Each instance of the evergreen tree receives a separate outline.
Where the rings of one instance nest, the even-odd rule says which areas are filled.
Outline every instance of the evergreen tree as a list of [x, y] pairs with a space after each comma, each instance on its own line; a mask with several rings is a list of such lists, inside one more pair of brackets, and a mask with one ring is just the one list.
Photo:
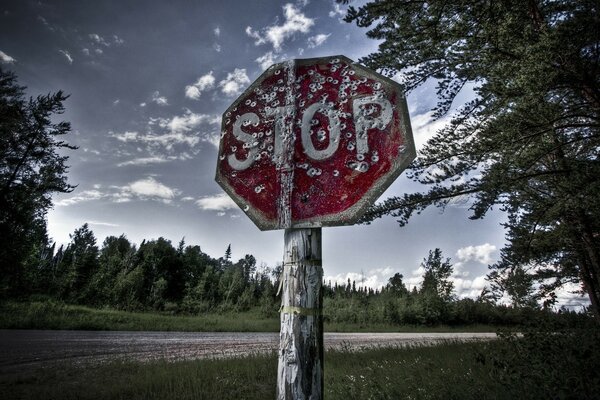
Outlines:
[[399, 273], [396, 273], [389, 279], [386, 288], [388, 292], [392, 293], [397, 296], [402, 297], [408, 295], [408, 290], [405, 285], [403, 281], [403, 275]]
[[67, 183], [67, 157], [58, 153], [66, 148], [75, 149], [59, 138], [70, 132], [70, 124], [66, 122], [53, 122], [56, 117], [64, 112], [63, 102], [68, 98], [61, 91], [43, 96], [26, 100], [24, 96], [24, 88], [17, 85], [15, 75], [0, 68], [0, 240], [2, 244], [0, 248], [0, 294], [14, 295], [26, 289], [24, 262], [36, 248], [47, 246], [45, 214], [52, 205], [51, 194], [59, 192], [70, 192], [75, 188]]
[[99, 270], [98, 255], [98, 249], [96, 245], [96, 238], [87, 223], [77, 229], [70, 236], [71, 240], [64, 253], [59, 269], [61, 274], [59, 286], [62, 298], [68, 301], [78, 303], [87, 303], [91, 300], [94, 291], [90, 287], [91, 277]]
[[428, 294], [441, 298], [445, 303], [451, 300], [454, 287], [453, 283], [449, 279], [453, 271], [453, 267], [449, 258], [443, 261], [441, 250], [438, 248], [432, 251], [430, 249], [428, 256], [421, 264], [424, 269], [423, 281], [420, 292], [422, 294]]
[[535, 264], [530, 273], [549, 296], [566, 282], [579, 281], [589, 296], [594, 310], [600, 316], [600, 137], [600, 6], [596, 0], [544, 0], [480, 2], [459, 0], [437, 1], [379, 0], [357, 8], [350, 7], [346, 20], [371, 29], [366, 34], [380, 42], [378, 51], [360, 60], [366, 65], [400, 81], [407, 92], [432, 79], [437, 81], [438, 102], [433, 117], [446, 115], [463, 87], [472, 87], [476, 97], [457, 111], [448, 124], [429, 140], [409, 169], [409, 177], [429, 187], [422, 192], [390, 198], [370, 209], [365, 215], [363, 223], [387, 214], [398, 218], [401, 225], [406, 224], [411, 216], [432, 205], [444, 207], [454, 200], [468, 197], [471, 202], [472, 218], [481, 218], [495, 205], [508, 213], [508, 243], [502, 253], [502, 261], [494, 267], [501, 271]]

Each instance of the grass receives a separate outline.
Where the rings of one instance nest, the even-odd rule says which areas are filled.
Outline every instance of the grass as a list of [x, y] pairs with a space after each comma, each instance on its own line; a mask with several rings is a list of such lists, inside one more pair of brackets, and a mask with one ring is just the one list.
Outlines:
[[[600, 335], [587, 333], [582, 336], [555, 335], [520, 339], [514, 337], [486, 343], [446, 343], [435, 347], [397, 348], [383, 348], [357, 352], [343, 351], [328, 351], [325, 356], [325, 398], [329, 400], [374, 399], [442, 399], [446, 400], [519, 399], [594, 399], [600, 391], [600, 379], [597, 371], [600, 358], [593, 350]], [[40, 370], [26, 376], [6, 375], [0, 377], [0, 391], [3, 399], [224, 399], [274, 399], [275, 392], [277, 360], [275, 354], [224, 360], [202, 360], [170, 363], [164, 362], [139, 363], [119, 362], [90, 367], [65, 366]], [[585, 350], [580, 355], [576, 349]]]
[[214, 313], [195, 316], [185, 316], [162, 314], [154, 312], [130, 312], [107, 309], [95, 309], [90, 307], [70, 305], [53, 301], [23, 303], [11, 302], [0, 304], [0, 329], [52, 329], [75, 330], [110, 330], [133, 331], [185, 331], [208, 332], [277, 332], [279, 328], [279, 320], [272, 318], [263, 318], [257, 310], [240, 313]]
[[[97, 309], [83, 306], [69, 305], [48, 299], [47, 301], [11, 302], [0, 303], [0, 329], [39, 329], [153, 331], [218, 332], [278, 332], [280, 325], [278, 317], [265, 317], [258, 309], [242, 312], [208, 313], [195, 316], [175, 315], [153, 312], [129, 312], [110, 309]], [[469, 332], [494, 332], [498, 327], [486, 325], [473, 325], [452, 327], [444, 326], [431, 327], [423, 326], [401, 326], [386, 324], [331, 323], [325, 322], [325, 332], [450, 332], [454, 331]]]

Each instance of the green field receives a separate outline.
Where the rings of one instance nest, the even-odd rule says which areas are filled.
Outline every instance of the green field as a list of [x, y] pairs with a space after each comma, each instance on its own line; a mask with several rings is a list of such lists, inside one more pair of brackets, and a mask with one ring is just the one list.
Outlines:
[[[600, 356], [594, 348], [600, 336], [597, 332], [534, 334], [518, 340], [513, 336], [486, 343], [448, 343], [433, 347], [401, 348], [382, 348], [359, 352], [339, 351], [328, 351], [325, 356], [325, 399], [455, 399], [459, 400], [514, 399], [595, 399], [600, 391], [600, 380], [598, 372]], [[274, 354], [223, 360], [203, 360], [168, 363], [164, 362], [138, 363], [118, 362], [88, 367], [67, 365], [35, 371], [25, 375], [4, 375], [0, 377], [0, 391], [3, 399], [220, 399], [275, 399], [276, 367], [278, 363]]]
[[[83, 306], [69, 305], [56, 301], [49, 300], [45, 301], [21, 302], [8, 302], [0, 303], [0, 329], [41, 329], [154, 331], [219, 332], [279, 332], [279, 320], [277, 316], [265, 317], [258, 308], [245, 312], [236, 312], [210, 313], [192, 316], [153, 312], [130, 312], [107, 309], [99, 309]], [[494, 332], [498, 327], [484, 325], [472, 325], [452, 327], [446, 326], [436, 326], [432, 327], [404, 325], [343, 323], [331, 323], [325, 322], [325, 330], [331, 332], [446, 332], [450, 331], [473, 332]]]

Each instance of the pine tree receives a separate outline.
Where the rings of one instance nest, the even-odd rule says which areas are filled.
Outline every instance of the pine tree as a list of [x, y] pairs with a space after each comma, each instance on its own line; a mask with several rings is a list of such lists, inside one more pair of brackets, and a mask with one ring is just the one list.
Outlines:
[[53, 122], [56, 117], [64, 112], [63, 102], [68, 98], [61, 91], [35, 98], [25, 99], [24, 88], [17, 85], [15, 75], [0, 68], [0, 243], [0, 265], [2, 266], [0, 278], [0, 291], [10, 295], [19, 294], [25, 289], [25, 261], [32, 251], [47, 244], [46, 231], [46, 213], [52, 205], [52, 193], [69, 192], [75, 188], [67, 183], [67, 157], [58, 153], [64, 149], [75, 149], [59, 138], [70, 132], [70, 124], [66, 122]]
[[507, 245], [502, 252], [502, 261], [493, 267], [501, 272], [520, 266], [539, 283], [544, 295], [550, 296], [566, 282], [578, 281], [589, 295], [594, 311], [600, 316], [600, 69], [600, 6], [596, 0], [522, 0], [479, 2], [459, 0], [435, 1], [381, 0], [356, 8], [350, 7], [345, 20], [370, 29], [366, 36], [380, 41], [378, 51], [360, 60], [366, 65], [400, 81], [408, 93], [429, 80], [436, 80], [438, 101], [433, 117], [441, 117], [447, 113], [464, 86], [473, 87], [475, 98], [457, 110], [448, 124], [429, 140], [409, 169], [408, 177], [428, 187], [421, 192], [390, 198], [374, 206], [364, 216], [363, 223], [385, 215], [395, 216], [403, 226], [415, 214], [432, 205], [442, 207], [457, 199], [469, 199], [473, 218], [481, 218], [496, 205], [507, 213]]

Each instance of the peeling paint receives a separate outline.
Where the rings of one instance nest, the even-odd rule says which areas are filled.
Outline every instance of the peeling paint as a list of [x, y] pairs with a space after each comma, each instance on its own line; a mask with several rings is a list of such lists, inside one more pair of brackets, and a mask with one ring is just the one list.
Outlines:
[[353, 224], [414, 158], [415, 153], [406, 102], [398, 84], [342, 56], [316, 59], [292, 60], [273, 65], [266, 71], [237, 99], [223, 115], [222, 133], [217, 164], [216, 180], [240, 207], [249, 205], [246, 213], [262, 230], [345, 225]]
[[277, 400], [321, 400], [323, 391], [323, 332], [322, 309], [322, 284], [323, 272], [321, 262], [321, 228], [311, 229], [289, 229], [285, 231], [284, 258], [284, 269], [281, 280], [282, 305], [277, 388]]

